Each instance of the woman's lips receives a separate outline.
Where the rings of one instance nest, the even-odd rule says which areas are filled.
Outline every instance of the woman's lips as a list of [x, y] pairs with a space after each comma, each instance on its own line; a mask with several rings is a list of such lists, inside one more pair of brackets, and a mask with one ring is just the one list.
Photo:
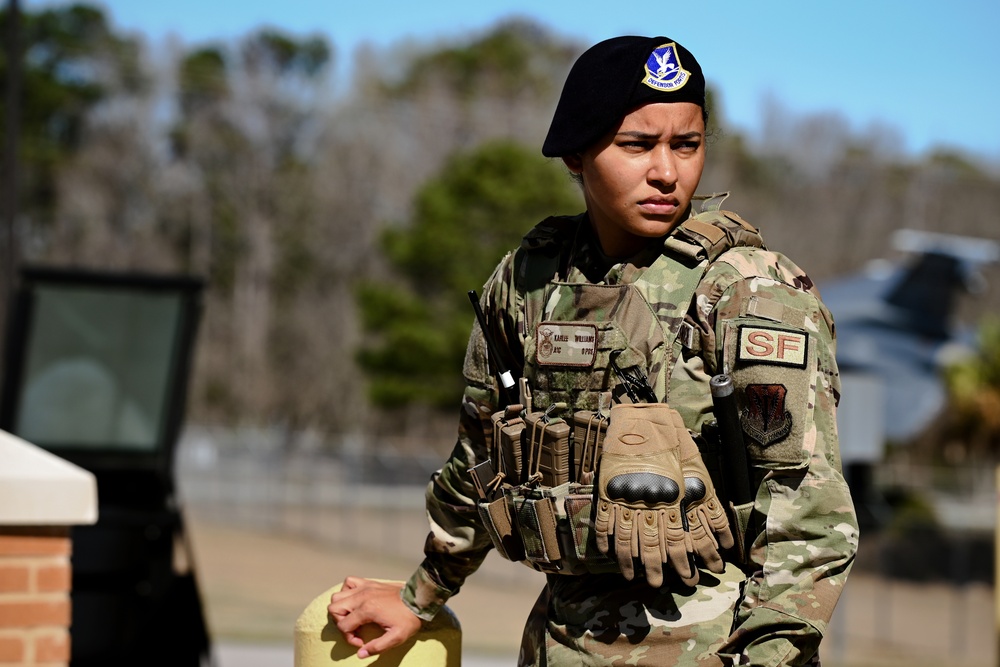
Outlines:
[[677, 200], [673, 198], [663, 198], [656, 197], [645, 199], [639, 202], [640, 208], [645, 212], [652, 215], [668, 215], [672, 214], [677, 210], [678, 204]]

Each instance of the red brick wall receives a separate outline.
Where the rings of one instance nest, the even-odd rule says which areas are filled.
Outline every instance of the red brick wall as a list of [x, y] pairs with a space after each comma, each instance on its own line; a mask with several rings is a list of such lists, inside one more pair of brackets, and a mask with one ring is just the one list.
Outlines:
[[0, 667], [22, 666], [41, 667], [66, 666], [69, 660], [70, 588], [71, 577], [70, 560], [71, 545], [68, 527], [0, 527]]

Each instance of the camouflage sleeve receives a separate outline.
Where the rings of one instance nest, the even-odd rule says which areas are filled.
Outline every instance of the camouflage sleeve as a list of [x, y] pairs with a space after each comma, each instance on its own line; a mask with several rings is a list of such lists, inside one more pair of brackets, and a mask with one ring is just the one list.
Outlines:
[[[425, 496], [430, 530], [425, 543], [425, 559], [403, 587], [402, 600], [421, 619], [430, 620], [452, 595], [456, 594], [467, 577], [479, 567], [493, 545], [479, 517], [477, 506], [478, 497], [469, 472], [471, 468], [489, 457], [491, 418], [499, 403], [497, 384], [491, 374], [484, 338], [478, 322], [474, 322], [463, 368], [466, 384], [461, 406], [457, 443], [443, 467], [432, 475]], [[519, 344], [516, 326], [516, 295], [509, 289], [513, 260], [510, 254], [500, 264], [485, 286], [481, 302], [491, 334], [506, 359], [516, 358], [516, 349]]]
[[781, 255], [756, 248], [727, 253], [710, 271], [698, 300], [708, 344], [707, 364], [718, 364], [733, 377], [741, 407], [741, 418], [757, 489], [747, 581], [741, 603], [736, 610], [732, 632], [718, 652], [738, 664], [798, 665], [808, 663], [816, 654], [850, 570], [858, 544], [858, 528], [850, 494], [841, 472], [836, 423], [839, 384], [832, 319], [806, 275]]

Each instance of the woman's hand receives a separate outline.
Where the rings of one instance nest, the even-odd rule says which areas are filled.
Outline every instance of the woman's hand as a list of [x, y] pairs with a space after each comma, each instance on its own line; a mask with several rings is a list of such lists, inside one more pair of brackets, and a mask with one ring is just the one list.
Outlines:
[[[357, 657], [364, 658], [378, 654], [407, 641], [421, 629], [422, 621], [400, 599], [402, 584], [380, 582], [357, 577], [347, 577], [340, 591], [333, 594], [328, 610], [349, 644], [358, 648]], [[383, 634], [366, 642], [358, 631], [368, 623], [381, 627]]]

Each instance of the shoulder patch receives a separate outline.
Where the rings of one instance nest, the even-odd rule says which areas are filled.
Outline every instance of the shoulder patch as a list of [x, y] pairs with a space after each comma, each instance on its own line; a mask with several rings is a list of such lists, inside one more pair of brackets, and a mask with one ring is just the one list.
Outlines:
[[752, 384], [745, 387], [746, 407], [741, 414], [740, 419], [745, 432], [762, 446], [766, 447], [787, 437], [791, 431], [793, 425], [791, 413], [786, 409], [785, 400], [787, 393], [786, 386], [779, 384]]
[[808, 357], [808, 335], [800, 331], [792, 331], [756, 325], [743, 325], [739, 327], [737, 361], [747, 363], [764, 363], [801, 368], [805, 368]]

